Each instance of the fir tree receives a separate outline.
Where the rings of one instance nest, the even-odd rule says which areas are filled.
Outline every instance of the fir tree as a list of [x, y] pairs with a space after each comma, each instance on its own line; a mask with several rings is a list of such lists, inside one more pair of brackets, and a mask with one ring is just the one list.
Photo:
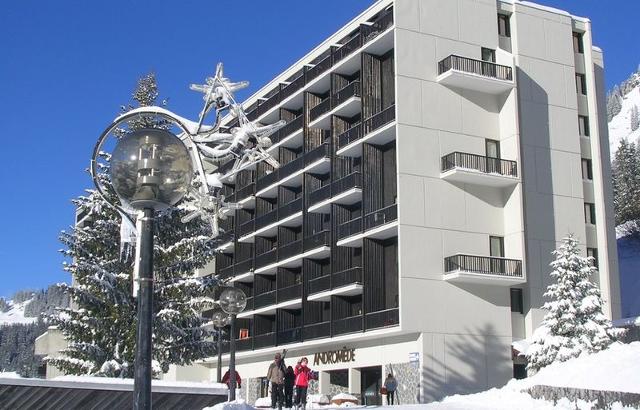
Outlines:
[[640, 164], [638, 158], [638, 152], [635, 144], [622, 140], [615, 154], [612, 172], [614, 195], [614, 205], [616, 225], [640, 219]]
[[602, 312], [603, 303], [599, 288], [589, 280], [597, 273], [593, 258], [582, 257], [578, 248], [578, 242], [572, 234], [564, 239], [559, 249], [553, 252], [555, 259], [551, 264], [553, 270], [549, 275], [557, 281], [550, 285], [544, 295], [549, 301], [542, 306], [547, 312], [539, 328], [534, 332], [532, 344], [527, 352], [528, 368], [536, 371], [556, 361], [564, 361], [578, 356], [584, 352], [592, 353], [605, 349], [619, 337], [622, 336], [622, 331], [613, 328], [610, 321]]
[[607, 118], [609, 122], [618, 114], [619, 114], [622, 108], [622, 98], [620, 94], [620, 90], [618, 86], [615, 86], [613, 90], [608, 93], [607, 98], [607, 102], [606, 106], [607, 112]]
[[630, 113], [630, 127], [631, 131], [635, 131], [639, 129], [640, 127], [640, 118], [639, 111], [637, 105], [635, 105], [631, 108]]
[[[87, 194], [72, 201], [79, 211], [89, 215], [85, 222], [74, 227], [71, 232], [62, 232], [60, 239], [65, 246], [63, 254], [72, 260], [64, 266], [74, 279], [74, 286], [60, 285], [73, 301], [74, 308], [62, 309], [51, 317], [52, 324], [56, 324], [70, 343], [59, 358], [47, 358], [48, 362], [68, 374], [81, 375], [99, 375], [111, 377], [132, 377], [134, 368], [137, 304], [132, 295], [133, 260], [122, 257], [120, 250], [120, 215], [96, 192], [90, 189]], [[166, 372], [170, 364], [184, 365], [213, 354], [215, 348], [210, 331], [204, 329], [200, 311], [211, 306], [216, 281], [210, 278], [196, 277], [195, 270], [203, 267], [213, 258], [216, 246], [208, 224], [197, 218], [185, 224], [180, 221], [186, 211], [172, 208], [156, 217], [154, 256], [154, 298], [153, 349], [154, 371]], [[132, 97], [141, 105], [152, 105], [158, 95], [154, 77], [150, 75], [141, 79]], [[99, 176], [110, 202], [118, 200], [109, 179], [107, 160], [101, 167]], [[162, 127], [166, 125], [149, 118], [131, 127]]]

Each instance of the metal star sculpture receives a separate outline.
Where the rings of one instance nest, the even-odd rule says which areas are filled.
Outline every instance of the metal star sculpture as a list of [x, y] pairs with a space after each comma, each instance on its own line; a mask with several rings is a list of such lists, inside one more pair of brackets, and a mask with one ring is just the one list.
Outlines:
[[[204, 84], [191, 84], [190, 89], [203, 93], [204, 106], [196, 122], [184, 118], [164, 108], [155, 106], [137, 108], [117, 117], [98, 139], [91, 164], [91, 174], [98, 191], [104, 196], [98, 176], [100, 153], [110, 137], [118, 139], [127, 128], [131, 131], [136, 118], [156, 118], [166, 127], [170, 128], [185, 144], [190, 152], [196, 174], [195, 182], [190, 192], [180, 206], [190, 212], [181, 220], [184, 224], [198, 217], [210, 223], [213, 238], [220, 234], [219, 221], [241, 205], [226, 202], [222, 190], [222, 180], [233, 180], [238, 172], [264, 160], [275, 168], [279, 168], [279, 162], [265, 150], [273, 144], [269, 136], [285, 125], [286, 121], [281, 120], [273, 124], [265, 125], [249, 120], [241, 104], [236, 103], [234, 92], [245, 88], [250, 84], [246, 81], [233, 82], [223, 74], [223, 64], [218, 63], [214, 77], [207, 77]], [[123, 224], [132, 225], [136, 214], [134, 210], [114, 205], [123, 218]], [[238, 118], [238, 126], [228, 129], [223, 128], [220, 123], [223, 114], [230, 114]], [[220, 165], [231, 160], [235, 161], [232, 168], [223, 175], [218, 170]], [[206, 116], [215, 109], [215, 118], [212, 125], [205, 125]]]

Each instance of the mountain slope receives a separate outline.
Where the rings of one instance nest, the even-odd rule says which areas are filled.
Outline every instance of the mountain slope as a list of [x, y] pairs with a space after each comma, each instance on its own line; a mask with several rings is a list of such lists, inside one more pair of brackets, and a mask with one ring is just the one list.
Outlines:
[[[638, 144], [640, 140], [640, 121], [637, 117], [640, 109], [640, 69], [613, 89], [609, 94], [607, 100], [607, 112], [610, 119], [609, 124], [609, 136], [611, 157], [612, 161], [622, 140], [626, 140], [630, 143]], [[640, 266], [640, 236], [628, 233], [627, 224], [621, 224], [617, 229], [617, 245], [619, 265], [622, 308], [622, 318], [640, 316]]]

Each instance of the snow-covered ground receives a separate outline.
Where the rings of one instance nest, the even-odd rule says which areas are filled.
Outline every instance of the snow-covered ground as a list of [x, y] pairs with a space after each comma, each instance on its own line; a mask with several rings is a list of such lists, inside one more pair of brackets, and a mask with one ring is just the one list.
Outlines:
[[630, 142], [637, 143], [640, 136], [640, 128], [634, 131], [631, 130], [630, 118], [631, 114], [631, 109], [636, 105], [640, 110], [640, 87], [636, 87], [623, 98], [621, 111], [609, 122], [609, 134], [610, 152], [612, 159], [621, 141], [621, 140], [626, 138]]
[[[546, 367], [533, 376], [523, 380], [512, 380], [505, 386], [470, 395], [454, 395], [437, 402], [427, 404], [413, 405], [380, 406], [375, 408], [389, 410], [482, 410], [575, 409], [585, 410], [594, 408], [592, 403], [562, 399], [555, 404], [545, 400], [535, 399], [525, 391], [533, 386], [540, 385], [635, 393], [640, 394], [640, 341], [627, 344], [616, 343], [609, 348], [593, 355], [584, 355], [563, 363], [556, 363]], [[253, 410], [254, 408], [241, 401], [231, 403], [222, 403], [206, 409], [213, 410]], [[329, 409], [339, 407], [364, 407], [343, 404], [342, 406], [328, 405], [320, 405], [315, 403], [306, 407], [312, 409]], [[617, 403], [612, 403], [611, 409], [632, 409]], [[270, 404], [268, 399], [261, 399], [257, 406]]]
[[29, 300], [19, 303], [14, 303], [11, 300], [7, 302], [11, 307], [7, 312], [0, 312], [0, 326], [6, 325], [21, 324], [26, 324], [33, 323], [37, 321], [37, 317], [25, 317], [24, 313], [26, 305], [31, 301]]

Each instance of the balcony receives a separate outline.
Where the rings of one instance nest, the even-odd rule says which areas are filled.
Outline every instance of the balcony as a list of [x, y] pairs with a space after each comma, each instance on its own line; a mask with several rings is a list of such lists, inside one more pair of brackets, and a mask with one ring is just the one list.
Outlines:
[[498, 257], [489, 257], [459, 254], [444, 258], [444, 280], [451, 282], [458, 283], [492, 284], [510, 286], [526, 282], [526, 279], [523, 273], [521, 260], [510, 259]]
[[438, 76], [436, 81], [441, 84], [452, 87], [471, 90], [493, 95], [499, 95], [509, 91], [516, 85], [513, 80], [512, 67], [496, 64], [492, 62], [483, 61], [454, 55], [451, 55], [439, 62], [438, 67]]
[[276, 291], [274, 290], [259, 294], [254, 297], [254, 310], [259, 309], [263, 307], [272, 305], [276, 304]]
[[302, 185], [303, 177], [304, 172], [322, 174], [328, 172], [330, 168], [330, 162], [329, 158], [330, 152], [330, 146], [326, 143], [319, 146], [287, 163], [271, 173], [264, 176], [257, 181], [256, 190], [256, 196], [260, 197], [271, 198], [277, 198], [278, 186], [297, 187]]
[[365, 314], [365, 329], [368, 330], [397, 326], [399, 323], [399, 308], [394, 308], [381, 311], [369, 313]]
[[302, 253], [303, 245], [303, 240], [298, 240], [278, 247], [278, 261], [284, 261], [294, 256]]
[[253, 346], [254, 350], [257, 350], [263, 348], [271, 347], [276, 345], [276, 334], [277, 333], [273, 332], [253, 336], [254, 341]]
[[254, 258], [250, 256], [250, 258], [240, 261], [234, 265], [234, 275], [230, 282], [237, 282], [250, 283], [254, 281]]
[[259, 120], [264, 123], [274, 123], [278, 118], [277, 106], [279, 105], [289, 108], [295, 108], [302, 105], [301, 95], [303, 90], [319, 93], [325, 92], [329, 87], [329, 73], [336, 72], [345, 75], [353, 74], [360, 69], [360, 53], [365, 52], [380, 55], [394, 48], [393, 22], [393, 11], [388, 11], [371, 24], [362, 24], [344, 44], [327, 50], [315, 61], [309, 64], [304, 72], [289, 83], [280, 84], [262, 99], [257, 106], [253, 105], [248, 108], [248, 116], [250, 120]]
[[273, 209], [273, 210], [263, 215], [256, 217], [255, 222], [255, 229], [258, 230], [264, 227], [274, 223], [277, 222], [278, 218], [278, 209]]
[[219, 245], [216, 249], [216, 251], [225, 253], [234, 254], [234, 237], [233, 232], [226, 232], [219, 235], [216, 239]]
[[250, 318], [256, 315], [275, 315], [278, 309], [300, 309], [302, 306], [302, 289], [300, 283], [291, 287], [266, 292], [254, 296], [253, 305], [253, 309], [247, 309], [236, 316], [239, 318]]
[[395, 105], [391, 105], [383, 110], [371, 116], [363, 121], [361, 125], [356, 125], [338, 136], [338, 149], [336, 153], [338, 155], [350, 157], [358, 157], [362, 155], [362, 144], [366, 142], [370, 144], [383, 145], [395, 139], [396, 130], [395, 113]]
[[333, 336], [350, 333], [362, 332], [363, 328], [363, 319], [362, 315], [355, 316], [334, 320], [331, 324]]
[[322, 322], [310, 324], [306, 324], [303, 328], [303, 340], [309, 340], [328, 337], [330, 336], [331, 325], [329, 321], [324, 321], [326, 322]]
[[309, 205], [308, 212], [323, 213], [330, 213], [331, 209], [331, 204], [352, 205], [362, 200], [362, 178], [360, 172], [354, 172], [329, 184], [311, 192], [309, 196]]
[[236, 339], [236, 351], [243, 351], [252, 350], [253, 348], [253, 339], [250, 337], [240, 339]]
[[285, 267], [289, 268], [300, 267], [304, 258], [317, 259], [323, 259], [330, 256], [330, 231], [322, 231], [311, 236], [285, 245], [280, 246], [277, 250], [278, 255], [277, 260], [265, 265], [260, 265], [256, 264], [256, 269], [255, 273], [260, 274], [265, 274], [275, 275], [278, 267]]
[[239, 204], [244, 208], [249, 209], [255, 209], [255, 195], [254, 197], [255, 189], [255, 183], [251, 183], [246, 186], [236, 191], [233, 198], [233, 201]]
[[319, 174], [323, 174], [329, 171], [330, 165], [329, 157], [331, 153], [330, 146], [328, 143], [323, 143], [317, 147], [312, 149], [304, 155], [305, 172]]
[[361, 89], [359, 81], [353, 81], [332, 95], [328, 97], [319, 104], [310, 110], [310, 122], [309, 127], [323, 129], [327, 130], [331, 129], [331, 116], [336, 115], [346, 117], [351, 117], [359, 113], [361, 109]]
[[266, 149], [268, 152], [273, 153], [280, 147], [296, 148], [302, 146], [303, 142], [303, 132], [304, 116], [300, 115], [288, 123], [269, 137], [272, 142], [272, 146]]
[[266, 236], [270, 237], [276, 235], [278, 226], [285, 226], [290, 227], [299, 226], [302, 222], [302, 198], [298, 198], [270, 212], [255, 219], [255, 230], [250, 232], [243, 233], [238, 239], [239, 242], [253, 242], [256, 236]]
[[515, 185], [518, 181], [517, 163], [513, 161], [459, 152], [454, 152], [442, 157], [441, 167], [441, 178], [450, 181], [483, 186], [506, 187]]
[[255, 219], [252, 219], [239, 225], [238, 230], [239, 236], [242, 236], [254, 231], [255, 231]]
[[349, 269], [339, 272], [313, 279], [309, 281], [309, 294], [306, 300], [311, 301], [325, 302], [330, 301], [332, 296], [355, 296], [363, 293], [362, 278], [364, 270], [360, 267], [354, 267]]
[[282, 288], [277, 290], [277, 302], [279, 303], [300, 298], [302, 297], [302, 285], [299, 283], [294, 285]]
[[273, 263], [277, 261], [277, 249], [273, 249], [269, 251], [258, 255], [257, 254], [255, 261], [255, 266], [257, 272], [261, 267], [266, 266]]
[[337, 235], [338, 237], [337, 246], [361, 247], [364, 238], [385, 239], [397, 236], [397, 205], [393, 204], [386, 207], [368, 214], [363, 217], [358, 218], [338, 226]]
[[302, 341], [302, 330], [301, 326], [296, 328], [286, 329], [277, 332], [277, 344], [280, 345], [294, 343]]
[[321, 231], [314, 234], [305, 238], [303, 242], [303, 248], [305, 252], [320, 248], [327, 247], [331, 247], [331, 233], [328, 229], [324, 231]]

